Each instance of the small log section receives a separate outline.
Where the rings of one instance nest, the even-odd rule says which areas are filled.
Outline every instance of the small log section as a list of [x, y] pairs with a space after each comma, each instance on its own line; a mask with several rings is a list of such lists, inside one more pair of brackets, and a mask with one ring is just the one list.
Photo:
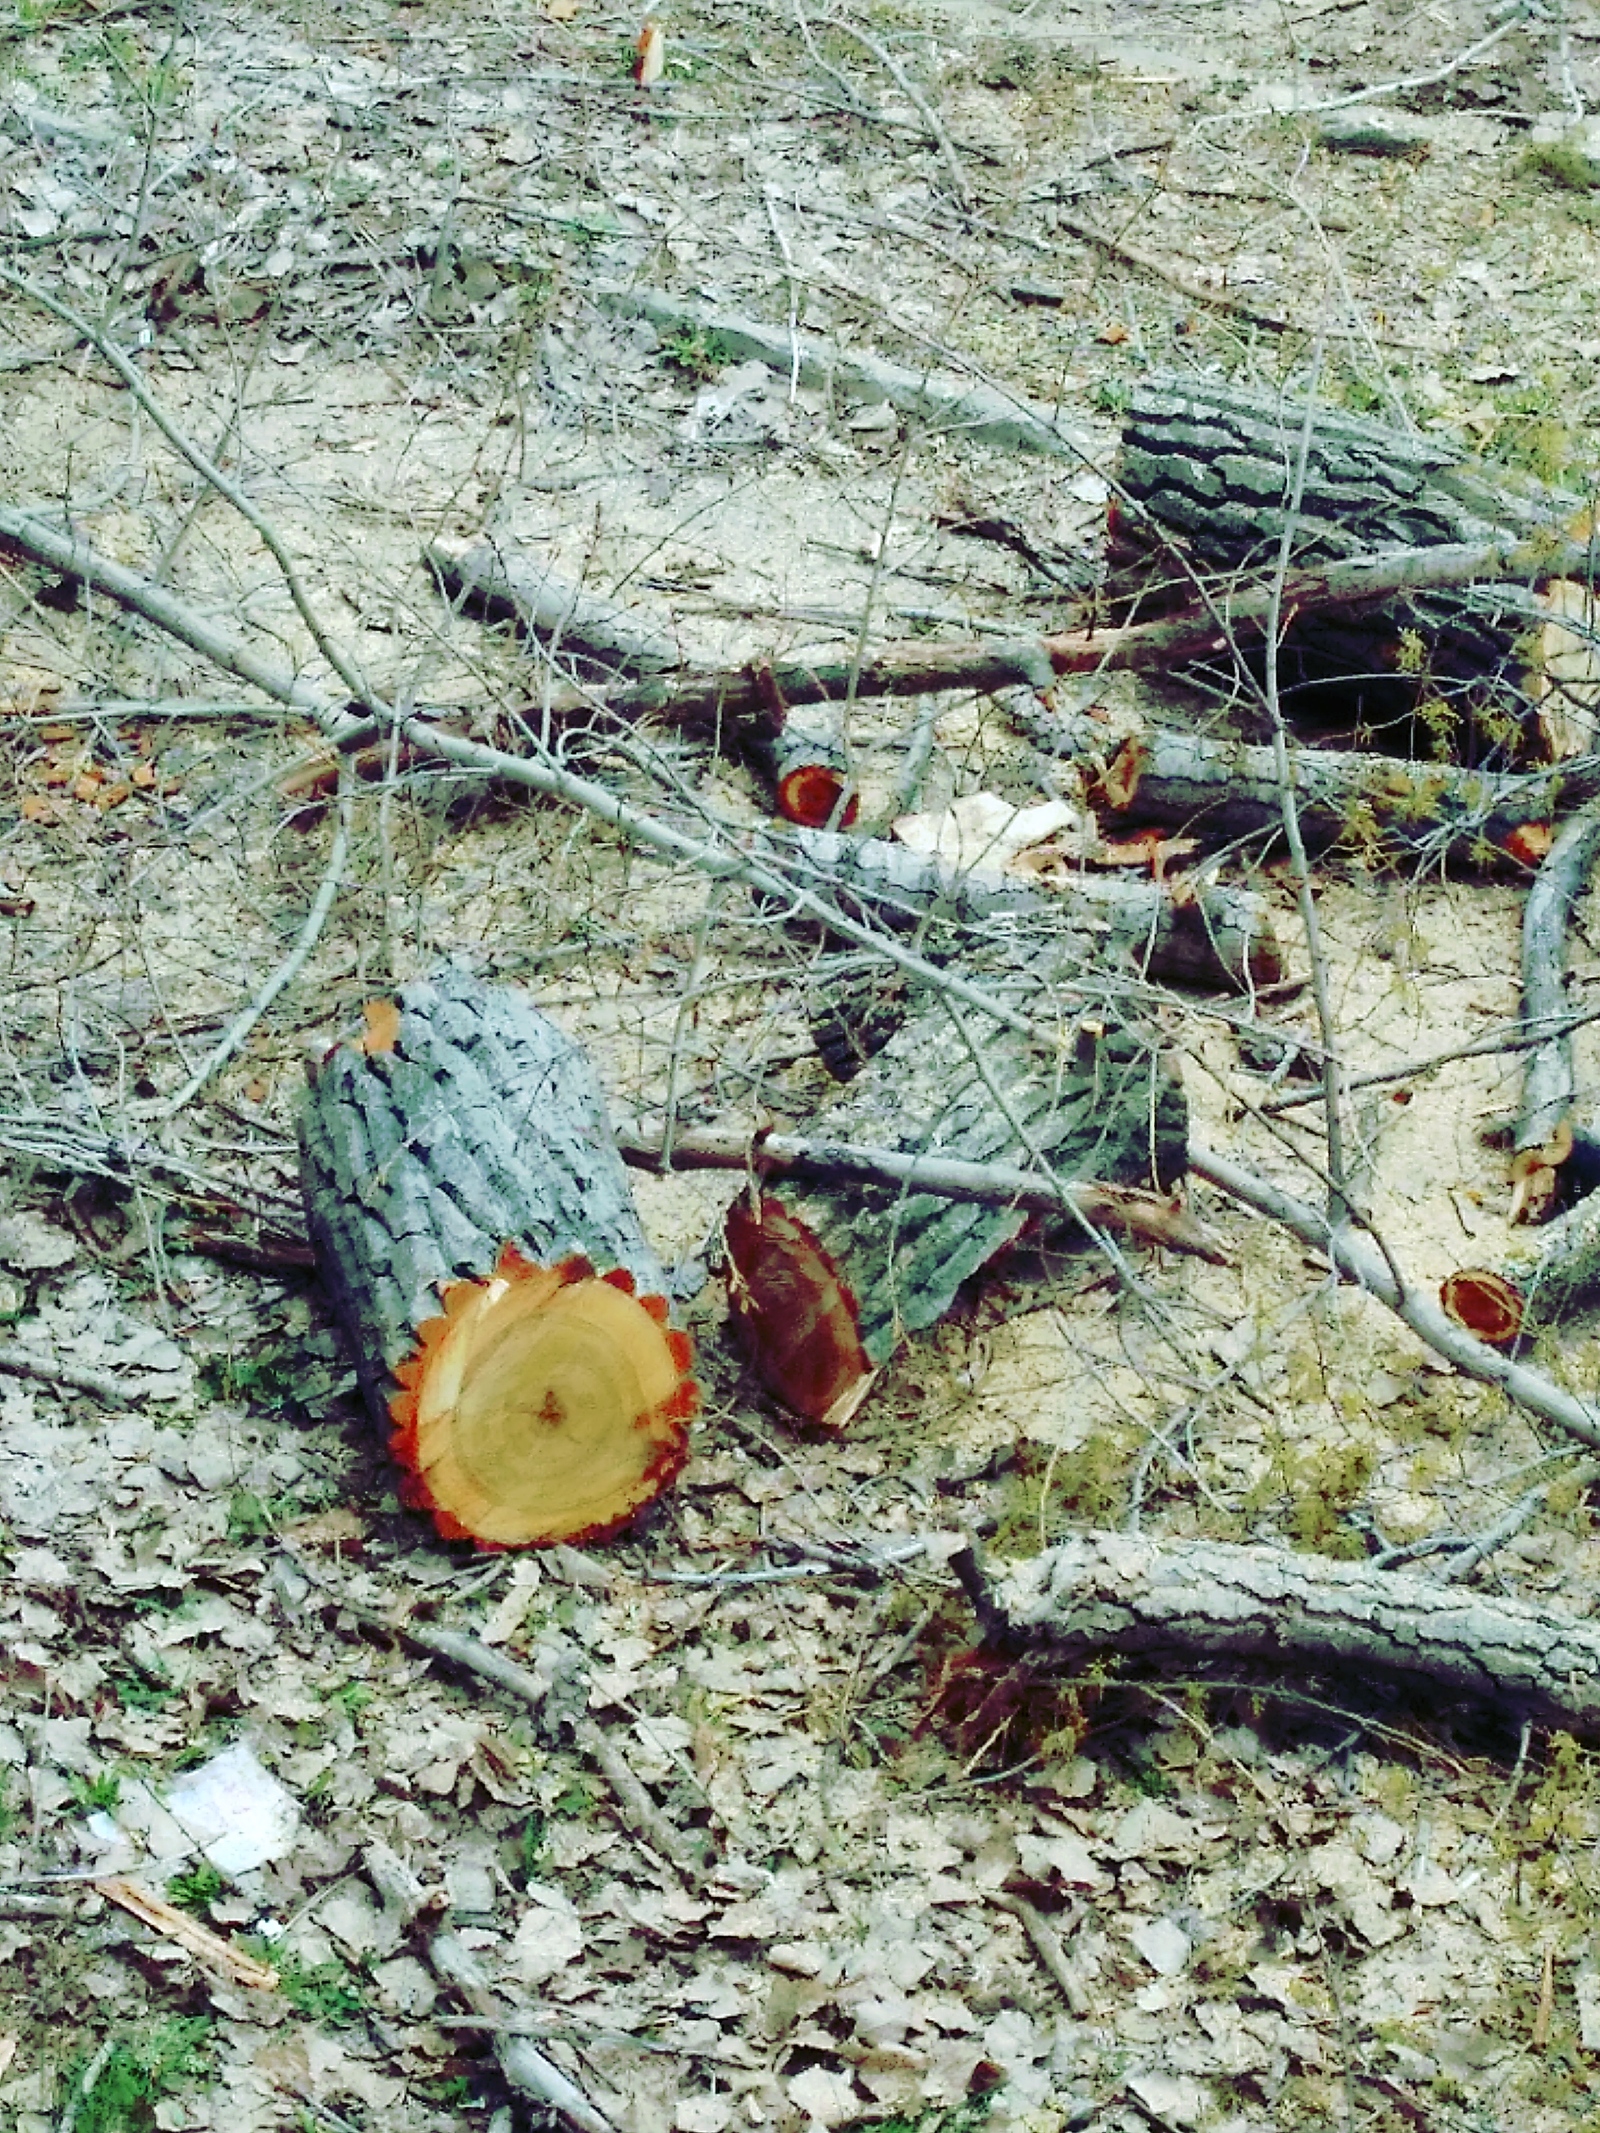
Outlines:
[[[1121, 586], [1146, 582], [1164, 536], [1202, 567], [1271, 569], [1282, 539], [1301, 450], [1306, 404], [1194, 376], [1154, 378], [1135, 394], [1126, 417], [1111, 519], [1111, 547]], [[1451, 446], [1330, 408], [1317, 408], [1293, 538], [1292, 562], [1299, 567], [1393, 549], [1527, 542], [1531, 578], [1537, 550], [1562, 541], [1584, 521], [1580, 500], [1501, 467], [1488, 471]], [[1421, 701], [1453, 701], [1464, 723], [1482, 706], [1481, 686], [1505, 684], [1507, 697], [1526, 710], [1525, 669], [1539, 670], [1546, 623], [1560, 611], [1518, 586], [1499, 585], [1405, 594], [1361, 612], [1293, 613], [1281, 650], [1285, 683], [1360, 689], [1364, 714], [1376, 724], [1408, 717]], [[1559, 707], [1542, 699], [1558, 681], [1554, 670], [1538, 674], [1539, 718], [1547, 753]], [[1180, 574], [1171, 585], [1180, 598], [1192, 588]], [[1568, 738], [1560, 753], [1591, 744]], [[1464, 730], [1462, 753], [1477, 745]]]
[[969, 1556], [954, 1559], [991, 1644], [1073, 1670], [1104, 1652], [1269, 1661], [1424, 1682], [1449, 1694], [1493, 1702], [1515, 1718], [1591, 1734], [1600, 1728], [1600, 1624], [1519, 1600], [1276, 1548], [1205, 1541], [1157, 1542], [1131, 1535], [1087, 1531], [1026, 1562], [984, 1570]]
[[800, 830], [788, 847], [803, 862], [808, 886], [824, 888], [846, 912], [903, 931], [943, 918], [967, 929], [1008, 921], [1018, 947], [1031, 956], [1043, 953], [1053, 938], [1061, 956], [1115, 962], [1166, 982], [1248, 991], [1280, 981], [1286, 969], [1265, 899], [1253, 891], [1216, 884], [1160, 884], [1152, 880], [1074, 870], [1061, 889], [1034, 887], [1020, 876], [982, 867], [959, 867], [886, 840]]
[[[940, 1319], [963, 1283], [1019, 1238], [1031, 1218], [1025, 1206], [955, 1201], [904, 1186], [795, 1178], [735, 1202], [726, 1223], [734, 1318], [757, 1372], [775, 1396], [800, 1417], [834, 1429], [845, 1426], [901, 1338]], [[1187, 1108], [1177, 1071], [1146, 1038], [1127, 1028], [1081, 1029], [1071, 1050], [1051, 1059], [1006, 1032], [983, 1031], [975, 1053], [946, 1009], [936, 1004], [905, 1025], [808, 1129], [818, 1139], [978, 1163], [1046, 1164], [1063, 1181], [1090, 1180], [1170, 1191], [1186, 1167]]]
[[513, 989], [489, 988], [453, 970], [368, 1004], [364, 1035], [336, 1047], [310, 1069], [301, 1118], [302, 1186], [317, 1263], [344, 1332], [368, 1404], [405, 1472], [403, 1500], [431, 1513], [441, 1536], [506, 1547], [600, 1538], [619, 1529], [673, 1481], [688, 1457], [687, 1423], [698, 1403], [687, 1337], [669, 1326], [664, 1277], [642, 1232], [591, 1067], [582, 1051]]

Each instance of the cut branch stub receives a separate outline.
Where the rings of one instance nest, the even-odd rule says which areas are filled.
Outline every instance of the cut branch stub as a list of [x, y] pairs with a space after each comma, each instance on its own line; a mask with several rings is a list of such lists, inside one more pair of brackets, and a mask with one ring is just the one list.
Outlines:
[[1527, 1244], [1492, 1268], [1465, 1268], [1449, 1275], [1442, 1284], [1439, 1298], [1448, 1314], [1458, 1324], [1493, 1346], [1506, 1346], [1545, 1325], [1556, 1323], [1594, 1305], [1600, 1298], [1600, 1194], [1592, 1193], [1531, 1234]]
[[618, 1529], [670, 1484], [687, 1460], [687, 1421], [698, 1403], [686, 1336], [669, 1327], [664, 1278], [639, 1225], [596, 1082], [583, 1052], [516, 993], [451, 973], [367, 1006], [365, 1035], [334, 1050], [312, 1070], [302, 1116], [302, 1178], [313, 1245], [369, 1404], [405, 1472], [403, 1500], [431, 1513], [441, 1535], [505, 1547], [597, 1538]]
[[[950, 1308], [961, 1285], [1019, 1237], [1033, 1218], [1021, 1205], [953, 1201], [916, 1189], [915, 1174], [904, 1186], [864, 1185], [843, 1177], [791, 1177], [732, 1209], [726, 1227], [735, 1322], [763, 1382], [796, 1415], [832, 1428], [848, 1420], [904, 1334], [932, 1325]], [[901, 1029], [809, 1129], [817, 1146], [864, 1142], [904, 1154], [1047, 1167], [1060, 1179], [1171, 1187], [1186, 1168], [1187, 1113], [1180, 1080], [1149, 1040], [1126, 1028], [1083, 1032], [1070, 1057], [1044, 1054], [1014, 1035], [985, 1032], [978, 1050], [943, 1006], [935, 1004]], [[1069, 1235], [1088, 1226], [1063, 1206], [1060, 1222]]]

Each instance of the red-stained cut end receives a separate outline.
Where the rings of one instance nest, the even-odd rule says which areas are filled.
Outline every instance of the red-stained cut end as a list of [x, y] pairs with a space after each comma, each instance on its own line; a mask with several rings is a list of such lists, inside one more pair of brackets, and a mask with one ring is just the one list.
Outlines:
[[855, 1301], [835, 1266], [804, 1222], [776, 1199], [764, 1196], [754, 1210], [743, 1198], [728, 1212], [724, 1236], [732, 1271], [731, 1298], [735, 1323], [755, 1369], [775, 1396], [800, 1417], [831, 1428], [843, 1427], [875, 1376], [860, 1339]]
[[1459, 1325], [1494, 1347], [1508, 1345], [1520, 1336], [1526, 1327], [1526, 1306], [1522, 1295], [1508, 1279], [1490, 1269], [1465, 1269], [1449, 1275], [1441, 1285], [1440, 1300], [1447, 1314]]

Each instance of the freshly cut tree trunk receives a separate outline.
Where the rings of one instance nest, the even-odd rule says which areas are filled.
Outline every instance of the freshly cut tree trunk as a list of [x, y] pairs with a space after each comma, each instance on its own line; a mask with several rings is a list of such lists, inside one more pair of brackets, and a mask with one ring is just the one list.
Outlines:
[[[1289, 516], [1305, 421], [1305, 403], [1193, 376], [1155, 378], [1136, 393], [1127, 414], [1117, 474], [1123, 496], [1112, 515], [1113, 559], [1148, 570], [1164, 536], [1202, 568], [1271, 569]], [[1295, 567], [1393, 549], [1475, 543], [1561, 540], [1580, 513], [1580, 501], [1500, 468], [1489, 474], [1446, 445], [1329, 408], [1317, 408], [1290, 553]], [[1504, 584], [1405, 595], [1359, 613], [1292, 615], [1279, 659], [1289, 685], [1359, 687], [1369, 721], [1385, 724], [1431, 702], [1441, 723], [1455, 725], [1463, 757], [1504, 738], [1491, 718], [1486, 735], [1469, 730], [1489, 707], [1485, 689], [1498, 690], [1521, 717], [1531, 706], [1521, 687], [1524, 669], [1541, 661], [1536, 645], [1551, 611], [1521, 587]], [[1178, 598], [1192, 589], [1170, 560], [1165, 575]]]
[[[762, 1380], [794, 1413], [829, 1427], [843, 1427], [904, 1334], [932, 1325], [949, 1309], [961, 1284], [1017, 1239], [1031, 1218], [1024, 1206], [953, 1201], [916, 1189], [797, 1177], [735, 1203], [726, 1223], [735, 1319]], [[1057, 1178], [1170, 1189], [1186, 1165], [1187, 1109], [1181, 1084], [1170, 1061], [1132, 1030], [1082, 1028], [1073, 1055], [1043, 1056], [1013, 1035], [984, 1031], [970, 1044], [943, 1005], [934, 1005], [901, 1030], [808, 1129], [814, 1137], [895, 1151], [1049, 1169]]]
[[1073, 1671], [1102, 1652], [1279, 1660], [1425, 1681], [1448, 1692], [1494, 1701], [1519, 1718], [1591, 1733], [1600, 1727], [1600, 1625], [1530, 1603], [1407, 1574], [1273, 1548], [1196, 1540], [1159, 1543], [1132, 1535], [1087, 1531], [1025, 1562], [982, 1571], [969, 1556], [955, 1559], [990, 1641]]
[[342, 1326], [369, 1406], [405, 1471], [404, 1500], [431, 1513], [442, 1536], [507, 1547], [599, 1537], [618, 1529], [673, 1481], [688, 1457], [687, 1422], [698, 1404], [686, 1336], [669, 1328], [664, 1277], [641, 1229], [587, 1057], [518, 993], [450, 972], [367, 1005], [365, 1034], [335, 1048], [311, 1069], [301, 1118], [302, 1182], [316, 1260]]

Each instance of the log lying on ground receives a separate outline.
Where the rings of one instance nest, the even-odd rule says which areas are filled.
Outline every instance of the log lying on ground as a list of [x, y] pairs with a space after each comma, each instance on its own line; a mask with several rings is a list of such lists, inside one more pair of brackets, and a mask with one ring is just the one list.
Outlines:
[[1600, 1726], [1600, 1625], [1534, 1605], [1400, 1573], [1273, 1548], [1204, 1541], [1157, 1541], [1127, 1535], [1091, 1531], [1025, 1562], [981, 1570], [969, 1557], [955, 1559], [990, 1641], [1074, 1671], [1103, 1653], [1285, 1662], [1302, 1669], [1336, 1669], [1370, 1678], [1374, 1673], [1497, 1704], [1516, 1720], [1592, 1733]]
[[1109, 957], [1145, 975], [1169, 982], [1243, 990], [1277, 982], [1285, 970], [1266, 902], [1251, 890], [1077, 870], [1064, 890], [1037, 889], [1018, 877], [979, 867], [959, 867], [886, 840], [849, 838], [834, 833], [799, 831], [789, 843], [807, 887], [824, 890], [848, 912], [903, 929], [943, 918], [969, 929], [998, 921], [1018, 928], [1017, 938], [1038, 949], [1059, 933], [1061, 952], [1103, 962]]
[[1576, 1141], [1573, 1107], [1575, 1090], [1571, 1031], [1563, 1025], [1569, 1006], [1566, 991], [1568, 930], [1600, 849], [1600, 811], [1588, 811], [1565, 824], [1529, 887], [1522, 929], [1522, 1016], [1525, 1029], [1551, 1028], [1557, 1032], [1528, 1050], [1524, 1068], [1522, 1104], [1514, 1139], [1512, 1221], [1539, 1223], [1554, 1215], [1569, 1175]]
[[[906, 1185], [861, 1186], [837, 1177], [790, 1181], [736, 1202], [725, 1224], [735, 1321], [761, 1377], [782, 1402], [806, 1419], [837, 1428], [849, 1419], [903, 1334], [931, 1325], [948, 1310], [961, 1284], [1017, 1239], [1030, 1218], [1024, 1206], [953, 1200]], [[982, 1032], [969, 1044], [947, 1006], [935, 1004], [898, 1033], [837, 1101], [813, 1122], [811, 1138], [872, 1146], [898, 1154], [1041, 1167], [1068, 1181], [1091, 1180], [1168, 1190], [1184, 1175], [1188, 1110], [1173, 1066], [1131, 1029], [1081, 1033], [1071, 1054], [1047, 1055], [1008, 1032]]]
[[[1525, 864], [1539, 855], [1539, 840], [1529, 833], [1600, 795], [1600, 753], [1532, 773], [1475, 771], [1451, 764], [1411, 762], [1387, 755], [1295, 747], [1290, 758], [1303, 835], [1314, 845], [1342, 842], [1374, 857], [1404, 854], [1474, 860], [1499, 854]], [[1049, 713], [1017, 693], [1012, 712], [1036, 746], [1079, 763], [1086, 796], [1102, 817], [1174, 826], [1228, 841], [1282, 833], [1282, 806], [1272, 748], [1152, 726], [1108, 745], [1105, 728], [1087, 715]]]
[[[1293, 498], [1306, 418], [1305, 403], [1193, 375], [1151, 378], [1136, 390], [1125, 419], [1112, 520], [1112, 551], [1129, 580], [1147, 576], [1153, 553], [1175, 537], [1193, 563], [1228, 569], [1272, 567], [1295, 502], [1292, 557], [1297, 567], [1395, 548], [1463, 546], [1487, 540], [1558, 543], [1584, 522], [1581, 500], [1500, 467], [1489, 472], [1452, 447], [1324, 406], [1315, 411], [1302, 493]], [[1421, 701], [1444, 706], [1465, 730], [1484, 705], [1483, 684], [1500, 691], [1501, 707], [1529, 711], [1528, 669], [1540, 667], [1543, 632], [1555, 613], [1524, 588], [1479, 586], [1404, 595], [1362, 614], [1284, 610], [1289, 623], [1280, 651], [1280, 675], [1291, 686], [1328, 682], [1360, 690], [1365, 715], [1374, 723], [1405, 716]], [[1541, 703], [1546, 752], [1552, 752], [1555, 705]], [[1577, 747], [1593, 747], [1591, 714]], [[1541, 700], [1555, 678], [1553, 669], [1539, 678]], [[1174, 583], [1180, 598], [1190, 590], [1181, 576]]]
[[922, 365], [907, 366], [854, 351], [844, 344], [676, 298], [659, 291], [631, 289], [604, 298], [609, 308], [647, 318], [662, 332], [696, 334], [723, 350], [728, 361], [754, 357], [785, 377], [871, 403], [883, 402], [939, 431], [998, 446], [1085, 460], [1095, 447], [1088, 430], [1018, 395]]
[[582, 1052], [517, 993], [450, 972], [369, 1005], [365, 1036], [335, 1048], [310, 1071], [301, 1124], [303, 1190], [315, 1253], [374, 1418], [389, 1428], [408, 1503], [431, 1512], [442, 1535], [506, 1547], [599, 1537], [621, 1527], [674, 1480], [687, 1458], [687, 1421], [697, 1403], [686, 1336], [669, 1329], [664, 1277], [642, 1233], [593, 1074]]

